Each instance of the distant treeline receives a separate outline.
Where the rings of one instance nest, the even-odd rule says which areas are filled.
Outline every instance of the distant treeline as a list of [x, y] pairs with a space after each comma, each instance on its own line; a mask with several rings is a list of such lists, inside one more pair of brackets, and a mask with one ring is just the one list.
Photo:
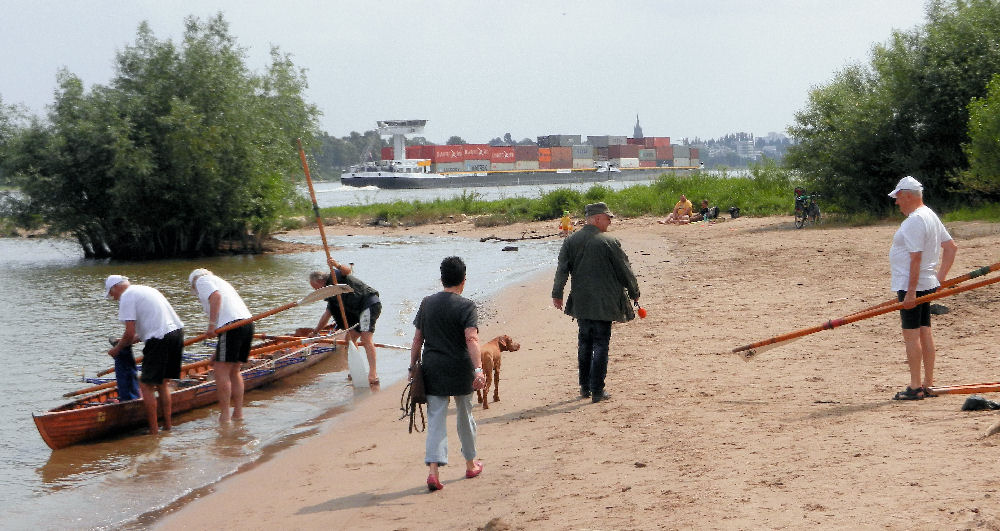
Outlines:
[[810, 189], [849, 212], [887, 213], [895, 208], [886, 195], [903, 175], [912, 175], [924, 184], [927, 201], [940, 208], [974, 205], [1000, 200], [1000, 56], [1000, 0], [935, 0], [927, 2], [927, 23], [909, 31], [894, 31], [887, 41], [874, 47], [868, 64], [853, 64], [836, 73], [833, 80], [812, 90], [805, 108], [798, 112], [789, 133], [797, 142], [789, 148], [784, 162], [802, 174]]

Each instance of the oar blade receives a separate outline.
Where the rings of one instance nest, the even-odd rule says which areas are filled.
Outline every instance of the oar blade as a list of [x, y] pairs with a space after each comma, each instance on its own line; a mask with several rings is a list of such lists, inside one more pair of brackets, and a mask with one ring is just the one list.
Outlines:
[[353, 291], [351, 287], [345, 284], [334, 284], [336, 285], [326, 286], [314, 291], [299, 301], [298, 305], [302, 305], [311, 303], [326, 299], [340, 294], [349, 293]]

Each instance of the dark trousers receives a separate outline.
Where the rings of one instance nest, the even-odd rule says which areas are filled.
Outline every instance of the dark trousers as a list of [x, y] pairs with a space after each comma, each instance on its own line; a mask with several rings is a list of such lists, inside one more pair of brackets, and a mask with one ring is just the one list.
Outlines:
[[578, 356], [579, 380], [581, 389], [589, 389], [591, 393], [599, 393], [604, 390], [608, 361], [609, 344], [611, 335], [611, 321], [604, 321], [584, 319], [578, 319]]
[[137, 369], [132, 346], [125, 346], [114, 359], [118, 396], [119, 401], [130, 400], [140, 398], [140, 394]]

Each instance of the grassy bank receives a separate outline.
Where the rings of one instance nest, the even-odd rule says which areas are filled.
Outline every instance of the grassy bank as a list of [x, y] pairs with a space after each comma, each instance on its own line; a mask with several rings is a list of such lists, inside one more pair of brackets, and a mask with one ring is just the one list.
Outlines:
[[791, 214], [793, 206], [793, 178], [789, 172], [773, 166], [752, 168], [748, 178], [700, 173], [685, 177], [665, 176], [653, 183], [633, 186], [619, 191], [597, 184], [583, 192], [566, 188], [553, 190], [536, 199], [514, 198], [487, 201], [474, 191], [465, 191], [460, 197], [427, 201], [403, 201], [365, 205], [321, 208], [323, 218], [362, 223], [384, 222], [392, 224], [417, 225], [444, 220], [462, 215], [474, 217], [477, 226], [498, 225], [521, 221], [549, 220], [559, 218], [566, 209], [576, 218], [582, 217], [584, 205], [603, 200], [617, 214], [628, 216], [652, 215], [667, 216], [683, 192], [697, 207], [703, 198], [724, 213], [731, 207], [738, 207], [743, 215], [761, 216]]

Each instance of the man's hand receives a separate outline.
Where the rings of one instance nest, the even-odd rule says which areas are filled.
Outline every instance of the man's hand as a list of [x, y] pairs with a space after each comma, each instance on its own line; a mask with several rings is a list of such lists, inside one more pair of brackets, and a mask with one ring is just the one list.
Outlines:
[[910, 309], [914, 308], [917, 304], [916, 303], [916, 296], [914, 291], [909, 291], [909, 289], [906, 293], [902, 302], [904, 309]]
[[561, 310], [563, 309], [563, 299], [553, 298], [552, 300], [554, 308]]

